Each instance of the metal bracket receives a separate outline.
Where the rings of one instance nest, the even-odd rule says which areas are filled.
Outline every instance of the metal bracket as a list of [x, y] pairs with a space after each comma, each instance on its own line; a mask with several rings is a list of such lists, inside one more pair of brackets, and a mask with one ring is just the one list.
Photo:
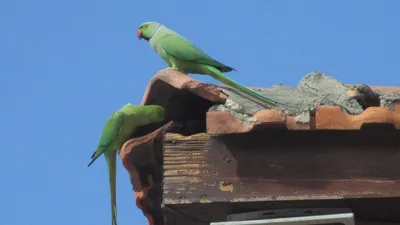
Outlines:
[[307, 208], [303, 209], [292, 209], [270, 210], [236, 214], [228, 215], [228, 221], [224, 222], [214, 222], [209, 225], [323, 225], [354, 225], [354, 215], [350, 209], [336, 208], [312, 208], [310, 209]]

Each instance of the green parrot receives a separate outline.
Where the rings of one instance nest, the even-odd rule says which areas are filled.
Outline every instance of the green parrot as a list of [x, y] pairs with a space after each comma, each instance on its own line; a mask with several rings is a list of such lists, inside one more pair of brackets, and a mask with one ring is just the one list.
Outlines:
[[128, 103], [109, 117], [104, 127], [97, 149], [91, 157], [91, 161], [88, 165], [88, 167], [99, 157], [104, 153], [108, 167], [110, 188], [112, 220], [112, 225], [117, 225], [116, 193], [116, 159], [117, 153], [123, 145], [133, 134], [137, 127], [154, 123], [158, 123], [164, 121], [165, 114], [165, 110], [163, 107], [155, 105], [137, 106]]
[[151, 46], [162, 59], [167, 62], [172, 69], [178, 70], [186, 74], [191, 73], [196, 74], [209, 75], [225, 84], [237, 89], [257, 99], [275, 106], [276, 104], [287, 105], [266, 97], [236, 82], [222, 73], [225, 72], [229, 72], [235, 69], [219, 62], [206, 54], [182, 36], [159, 23], [155, 22], [145, 22], [138, 27], [138, 38], [148, 40]]

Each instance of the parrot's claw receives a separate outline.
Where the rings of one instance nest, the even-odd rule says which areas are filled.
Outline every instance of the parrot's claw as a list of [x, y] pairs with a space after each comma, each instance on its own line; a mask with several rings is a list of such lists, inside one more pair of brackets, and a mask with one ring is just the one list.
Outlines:
[[168, 69], [172, 70], [181, 71], [177, 68], [171, 67], [168, 67]]
[[187, 72], [186, 72], [174, 67], [168, 67], [168, 69], [177, 71], [186, 75], [187, 75]]

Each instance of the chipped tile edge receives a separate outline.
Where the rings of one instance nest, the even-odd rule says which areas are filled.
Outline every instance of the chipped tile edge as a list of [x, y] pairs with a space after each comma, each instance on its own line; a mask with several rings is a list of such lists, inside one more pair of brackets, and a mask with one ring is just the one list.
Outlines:
[[[136, 149], [143, 145], [148, 143], [156, 138], [160, 137], [162, 135], [172, 126], [173, 122], [171, 121], [154, 131], [146, 135], [139, 137], [130, 139], [124, 143], [121, 149], [120, 154], [120, 158], [122, 162], [130, 177], [132, 186], [135, 193], [135, 202], [137, 206], [141, 210], [143, 214], [147, 219], [149, 225], [165, 225], [165, 216], [164, 219], [164, 224], [154, 224], [155, 219], [153, 215], [147, 214], [145, 205], [142, 204], [143, 201], [146, 201], [148, 192], [152, 187], [152, 185], [144, 187], [141, 182], [139, 173], [135, 166], [131, 163], [133, 155]], [[150, 143], [151, 147], [154, 144]]]
[[316, 115], [314, 116], [308, 115], [308, 122], [300, 123], [302, 122], [297, 121], [296, 116], [290, 116], [283, 114], [279, 111], [274, 109], [267, 109], [261, 110], [256, 113], [252, 117], [256, 119], [254, 123], [245, 123], [238, 120], [230, 112], [224, 111], [207, 112], [207, 133], [213, 135], [239, 133], [246, 133], [250, 132], [259, 126], [277, 125], [281, 124], [286, 126], [288, 130], [360, 130], [364, 124], [393, 124], [396, 129], [400, 129], [400, 104], [396, 105], [394, 111], [385, 107], [369, 107], [361, 115], [351, 115], [343, 111], [337, 106], [320, 106], [316, 108]]
[[316, 109], [316, 130], [360, 130], [364, 124], [392, 124], [397, 128], [395, 129], [400, 129], [400, 108], [397, 104], [394, 110], [391, 110], [385, 107], [371, 107], [367, 108], [364, 112], [358, 115], [351, 115], [344, 112], [337, 106], [321, 106]]
[[213, 102], [220, 103], [224, 103], [228, 99], [228, 95], [225, 94], [219, 86], [211, 84], [204, 83], [193, 78], [187, 75], [175, 70], [169, 68], [160, 70], [154, 74], [152, 78], [149, 82], [147, 86], [144, 94], [142, 98], [141, 104], [143, 105], [147, 104], [152, 95], [152, 91], [156, 82], [161, 81], [166, 84], [170, 85], [179, 90], [187, 90], [198, 96]]

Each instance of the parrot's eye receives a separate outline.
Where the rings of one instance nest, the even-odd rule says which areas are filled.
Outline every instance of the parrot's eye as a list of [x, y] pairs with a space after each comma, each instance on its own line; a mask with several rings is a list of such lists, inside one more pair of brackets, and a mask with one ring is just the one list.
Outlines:
[[146, 29], [147, 29], [149, 25], [148, 26], [147, 24], [142, 27]]

